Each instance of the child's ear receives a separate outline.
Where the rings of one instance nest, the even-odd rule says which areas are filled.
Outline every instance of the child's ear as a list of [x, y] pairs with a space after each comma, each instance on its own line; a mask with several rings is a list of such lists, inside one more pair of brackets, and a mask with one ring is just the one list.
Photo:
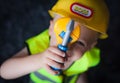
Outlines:
[[49, 34], [50, 36], [53, 32], [53, 20], [50, 20], [49, 30]]

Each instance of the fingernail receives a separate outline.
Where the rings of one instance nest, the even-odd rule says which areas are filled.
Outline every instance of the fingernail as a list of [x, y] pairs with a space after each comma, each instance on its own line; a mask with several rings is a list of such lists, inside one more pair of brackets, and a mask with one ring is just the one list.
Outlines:
[[60, 71], [56, 71], [56, 75], [55, 73], [56, 76], [60, 75]]
[[63, 56], [64, 57], [67, 55], [64, 53]]

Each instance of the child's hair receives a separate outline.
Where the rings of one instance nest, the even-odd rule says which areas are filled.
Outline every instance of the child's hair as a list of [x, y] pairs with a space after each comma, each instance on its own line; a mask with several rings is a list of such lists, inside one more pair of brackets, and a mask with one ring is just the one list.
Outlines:
[[104, 1], [105, 0], [58, 0], [56, 4], [53, 6], [51, 10], [49, 10], [49, 13], [53, 18], [55, 14], [58, 14], [62, 16], [69, 17], [81, 23], [85, 26], [88, 27], [88, 28], [98, 32], [101, 33], [100, 38], [103, 39], [108, 37], [107, 33], [106, 33], [108, 25], [109, 19], [109, 12], [107, 7]]

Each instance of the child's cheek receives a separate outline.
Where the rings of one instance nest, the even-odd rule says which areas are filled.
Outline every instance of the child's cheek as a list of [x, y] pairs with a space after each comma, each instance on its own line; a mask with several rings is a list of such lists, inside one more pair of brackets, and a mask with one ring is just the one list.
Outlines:
[[74, 61], [75, 61], [79, 59], [80, 59], [83, 54], [80, 50], [76, 49], [77, 50], [73, 50], [73, 56], [72, 54], [73, 60]]

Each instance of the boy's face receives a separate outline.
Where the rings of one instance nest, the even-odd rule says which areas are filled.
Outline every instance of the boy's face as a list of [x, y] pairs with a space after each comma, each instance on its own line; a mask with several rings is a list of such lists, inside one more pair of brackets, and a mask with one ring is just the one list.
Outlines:
[[[80, 23], [75, 22], [75, 27], [76, 25], [80, 26], [80, 35], [79, 39], [68, 47], [69, 49], [67, 52], [68, 59], [72, 60], [73, 61], [74, 61], [80, 58], [85, 52], [91, 48], [96, 45], [98, 37], [98, 33], [94, 31], [89, 29], [83, 25], [78, 24]], [[57, 45], [56, 37], [54, 31], [54, 24], [57, 19], [62, 18], [60, 16], [56, 16], [50, 23], [49, 32], [51, 38], [50, 43], [51, 46], [53, 46]]]

